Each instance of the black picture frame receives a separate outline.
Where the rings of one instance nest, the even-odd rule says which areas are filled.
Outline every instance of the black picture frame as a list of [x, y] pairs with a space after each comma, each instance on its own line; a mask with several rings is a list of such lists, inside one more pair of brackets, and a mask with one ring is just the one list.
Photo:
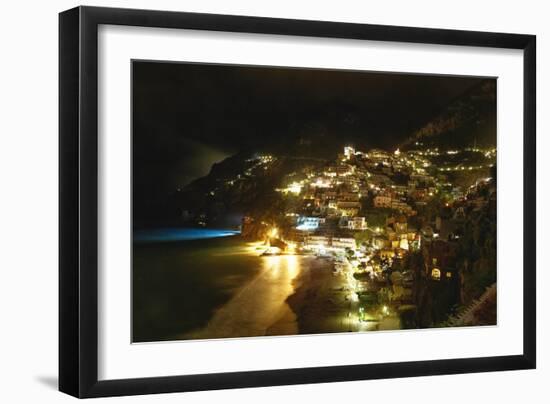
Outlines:
[[[508, 370], [536, 368], [536, 128], [536, 36], [528, 35], [403, 27], [301, 20], [109, 8], [77, 7], [59, 14], [59, 20], [59, 235], [59, 391], [81, 398], [299, 384]], [[380, 41], [518, 49], [523, 50], [524, 67], [523, 114], [523, 181], [523, 217], [524, 223], [523, 246], [523, 355], [505, 356], [305, 368], [114, 380], [98, 381], [98, 101], [98, 28], [99, 24], [202, 30]]]

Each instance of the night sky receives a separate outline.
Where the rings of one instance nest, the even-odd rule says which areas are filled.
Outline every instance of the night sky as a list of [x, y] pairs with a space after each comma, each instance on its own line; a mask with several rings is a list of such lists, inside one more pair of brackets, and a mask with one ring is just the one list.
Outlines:
[[349, 143], [360, 149], [376, 147], [392, 149], [447, 106], [452, 100], [480, 82], [481, 78], [376, 73], [345, 71], [175, 63], [141, 62], [133, 61], [133, 171], [134, 201], [158, 198], [208, 173], [212, 164], [241, 151], [292, 152], [301, 139], [310, 139], [317, 146], [315, 153], [326, 153], [323, 157], [335, 156], [339, 148]]

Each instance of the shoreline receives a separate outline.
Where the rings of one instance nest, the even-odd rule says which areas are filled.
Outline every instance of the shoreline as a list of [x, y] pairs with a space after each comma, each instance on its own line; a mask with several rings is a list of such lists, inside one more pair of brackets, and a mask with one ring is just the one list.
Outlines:
[[308, 268], [311, 258], [302, 256], [289, 255], [271, 256], [263, 256], [253, 255], [259, 266], [259, 272], [249, 281], [240, 286], [226, 303], [215, 309], [205, 326], [178, 335], [176, 339], [202, 339], [239, 338], [272, 335], [297, 335], [299, 332], [295, 314], [287, 302], [288, 297], [295, 292], [293, 280]]
[[[349, 274], [350, 266], [336, 273], [334, 259], [304, 254], [286, 254], [270, 256], [261, 256], [255, 244], [233, 236], [196, 240], [185, 240], [177, 242], [139, 244], [139, 258], [135, 263], [138, 277], [134, 278], [134, 292], [138, 286], [140, 291], [133, 297], [140, 299], [140, 313], [147, 309], [149, 302], [162, 302], [161, 311], [149, 312], [149, 323], [135, 323], [141, 327], [135, 342], [143, 342], [163, 340], [189, 340], [336, 333], [371, 330], [374, 325], [357, 322], [357, 303], [353, 301]], [[160, 328], [150, 329], [150, 325], [162, 324], [171, 323], [172, 332]], [[162, 262], [157, 261], [159, 255], [163, 257]]]
[[348, 281], [343, 273], [333, 274], [334, 262], [330, 259], [304, 255], [297, 256], [281, 255], [279, 257], [293, 257], [290, 259], [300, 259], [300, 272], [288, 281], [291, 288], [283, 299], [270, 310], [254, 307], [249, 301], [261, 290], [267, 291], [272, 286], [269, 281], [273, 268], [269, 268], [244, 285], [224, 304], [216, 308], [205, 326], [177, 335], [176, 340], [198, 340], [228, 338], [241, 338], [265, 336], [280, 336], [351, 332], [359, 330], [350, 319], [353, 303], [349, 297]]

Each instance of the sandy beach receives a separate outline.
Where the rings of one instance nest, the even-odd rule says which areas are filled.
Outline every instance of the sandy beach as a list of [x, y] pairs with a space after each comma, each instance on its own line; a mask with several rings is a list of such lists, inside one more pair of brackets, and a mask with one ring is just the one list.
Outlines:
[[334, 263], [330, 260], [311, 256], [262, 257], [264, 267], [260, 274], [244, 287], [228, 302], [217, 310], [207, 326], [184, 335], [184, 339], [197, 339], [288, 335], [356, 331], [350, 325], [349, 314], [352, 310], [352, 303], [349, 298], [346, 274], [333, 274]]
[[350, 298], [350, 293], [348, 287], [348, 281], [345, 273], [333, 274], [334, 263], [330, 260], [321, 258], [312, 258], [311, 265], [295, 279], [295, 292], [286, 300], [297, 317], [299, 334], [312, 334], [332, 332], [344, 332], [351, 331], [349, 317], [349, 313], [353, 311], [353, 303]]

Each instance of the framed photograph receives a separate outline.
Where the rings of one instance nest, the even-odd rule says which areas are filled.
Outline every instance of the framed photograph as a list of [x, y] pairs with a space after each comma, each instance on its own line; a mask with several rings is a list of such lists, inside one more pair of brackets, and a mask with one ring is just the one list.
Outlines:
[[80, 7], [60, 13], [59, 59], [60, 105], [60, 332], [59, 390], [79, 398], [478, 372], [536, 368], [535, 195], [535, 36], [527, 35], [173, 12]]

